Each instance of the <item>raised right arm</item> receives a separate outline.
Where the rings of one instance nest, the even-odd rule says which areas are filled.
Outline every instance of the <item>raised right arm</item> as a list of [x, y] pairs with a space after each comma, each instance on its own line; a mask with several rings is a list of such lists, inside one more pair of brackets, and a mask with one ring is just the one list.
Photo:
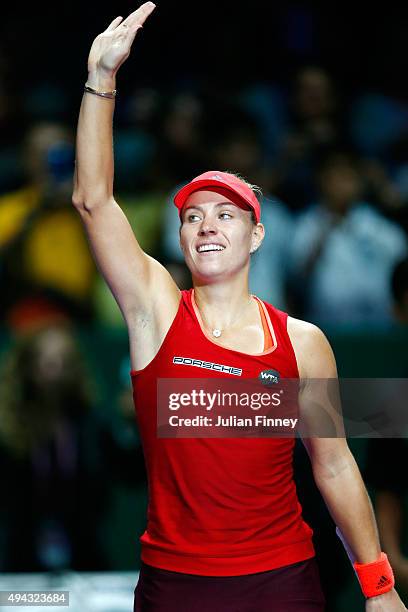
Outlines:
[[[126, 217], [113, 196], [114, 167], [112, 126], [115, 99], [84, 92], [79, 115], [76, 145], [76, 164], [74, 182], [73, 203], [81, 216], [96, 263], [116, 300], [133, 337], [141, 343], [140, 349], [154, 354], [173, 319], [179, 303], [180, 291], [165, 268], [141, 249]], [[117, 70], [129, 55], [131, 46], [138, 30], [156, 6], [148, 1], [123, 21], [121, 17], [116, 18], [105, 31], [95, 39], [90, 52], [88, 62], [88, 86], [99, 92], [115, 90]], [[158, 305], [158, 291], [161, 299]]]

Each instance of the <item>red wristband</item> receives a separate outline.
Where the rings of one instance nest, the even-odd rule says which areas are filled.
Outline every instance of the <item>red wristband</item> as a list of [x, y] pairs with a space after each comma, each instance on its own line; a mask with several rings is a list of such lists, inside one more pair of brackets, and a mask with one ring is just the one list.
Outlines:
[[394, 587], [395, 582], [394, 575], [386, 554], [382, 552], [379, 559], [373, 563], [360, 564], [356, 562], [354, 564], [354, 568], [358, 577], [363, 593], [367, 599], [368, 598], [380, 595], [389, 591]]

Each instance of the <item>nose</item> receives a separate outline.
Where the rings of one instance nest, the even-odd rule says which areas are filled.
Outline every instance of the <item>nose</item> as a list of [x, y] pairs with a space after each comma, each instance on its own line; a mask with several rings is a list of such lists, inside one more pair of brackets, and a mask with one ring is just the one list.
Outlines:
[[202, 236], [209, 235], [213, 235], [217, 233], [217, 229], [216, 225], [210, 218], [206, 218], [205, 220], [204, 218], [199, 229], [199, 235]]

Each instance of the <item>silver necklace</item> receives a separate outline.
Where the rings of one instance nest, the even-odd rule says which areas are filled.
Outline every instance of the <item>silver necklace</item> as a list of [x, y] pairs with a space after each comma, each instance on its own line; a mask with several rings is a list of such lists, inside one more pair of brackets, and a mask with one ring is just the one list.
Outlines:
[[[222, 334], [222, 330], [218, 328], [214, 328], [213, 330], [212, 328], [212, 334], [215, 338], [219, 338]], [[237, 319], [238, 321], [242, 316], [243, 315]]]

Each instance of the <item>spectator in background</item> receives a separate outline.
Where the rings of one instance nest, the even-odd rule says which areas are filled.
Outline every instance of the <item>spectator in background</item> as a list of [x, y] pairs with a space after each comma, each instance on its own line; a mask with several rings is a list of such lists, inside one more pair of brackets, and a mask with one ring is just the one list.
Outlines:
[[370, 202], [377, 206], [383, 214], [399, 223], [408, 231], [408, 220], [407, 205], [408, 201], [407, 182], [408, 124], [408, 106], [405, 100], [392, 97], [376, 91], [364, 91], [351, 100], [348, 123], [351, 141], [363, 160], [362, 168], [367, 196]]
[[102, 533], [103, 524], [110, 507], [111, 494], [114, 484], [119, 483], [133, 488], [145, 479], [143, 456], [133, 419], [131, 428], [130, 415], [119, 405], [118, 420], [101, 416], [96, 385], [72, 327], [63, 312], [56, 311], [46, 314], [38, 313], [36, 319], [15, 321], [13, 346], [3, 361], [0, 373], [0, 477], [5, 492], [1, 507], [4, 549], [0, 564], [1, 571], [46, 571], [50, 570], [105, 571], [111, 568]]
[[[208, 154], [207, 166], [228, 169], [235, 169], [245, 177], [250, 176], [258, 183], [268, 186], [268, 170], [265, 166], [257, 123], [248, 113], [237, 105], [218, 104], [208, 113], [203, 130], [202, 140], [204, 149]], [[286, 289], [289, 242], [293, 224], [292, 215], [281, 201], [266, 193], [262, 198], [262, 221], [267, 230], [262, 246], [251, 262], [250, 289], [252, 293], [282, 309], [287, 308], [288, 304]], [[184, 262], [178, 239], [180, 221], [177, 211], [174, 206], [167, 205], [164, 210], [165, 217], [163, 236], [163, 254], [170, 271], [183, 288], [191, 287], [190, 277]], [[172, 200], [173, 194], [168, 198]]]
[[289, 98], [288, 109], [289, 114], [287, 131], [282, 140], [272, 170], [275, 182], [275, 192], [293, 209], [302, 209], [314, 200], [317, 194], [313, 177], [318, 163], [331, 147], [343, 145], [349, 140], [342, 101], [331, 77], [326, 70], [318, 66], [308, 65], [298, 71], [293, 82], [293, 88]]
[[193, 91], [185, 90], [168, 96], [164, 101], [160, 123], [160, 144], [157, 151], [157, 157], [155, 161], [155, 167], [157, 175], [156, 179], [169, 190], [177, 183], [184, 181], [204, 168], [206, 152], [202, 145], [201, 137], [202, 133], [203, 101], [199, 95]]
[[408, 324], [408, 257], [406, 257], [398, 262], [394, 268], [392, 273], [391, 282], [394, 310], [395, 321], [403, 325]]
[[393, 266], [407, 251], [407, 239], [401, 228], [381, 215], [373, 206], [363, 200], [362, 188], [358, 162], [352, 154], [334, 150], [321, 164], [319, 174], [320, 200], [298, 216], [292, 244], [292, 262], [293, 284], [297, 292], [297, 301], [299, 314], [316, 323], [348, 325], [367, 324], [388, 325], [392, 320], [390, 281]]
[[115, 131], [115, 159], [117, 163], [117, 177], [115, 174], [115, 183], [119, 192], [124, 195], [132, 196], [145, 193], [152, 189], [157, 189], [158, 176], [154, 161], [157, 156], [157, 146], [160, 130], [162, 96], [157, 89], [149, 87], [137, 87], [128, 94], [117, 100], [118, 122]]
[[353, 98], [350, 108], [349, 117], [349, 129], [352, 142], [361, 155], [365, 157], [385, 162], [394, 146], [398, 145], [401, 139], [407, 137], [408, 123], [408, 106], [405, 101], [397, 99], [376, 91], [364, 91]]
[[375, 159], [365, 158], [361, 167], [367, 199], [381, 211], [384, 215], [402, 225], [404, 224], [404, 200], [398, 184], [398, 178], [391, 173], [387, 167], [387, 164]]
[[7, 293], [3, 292], [0, 313], [6, 319], [11, 316], [14, 308], [19, 308], [26, 302], [49, 303], [64, 307], [68, 313], [81, 319], [89, 317], [89, 300], [95, 269], [81, 224], [69, 206], [74, 164], [72, 133], [63, 124], [52, 122], [34, 123], [26, 135], [22, 150], [25, 184], [18, 190], [0, 196], [0, 276], [3, 287], [7, 285]]
[[5, 493], [2, 500], [5, 530], [5, 550], [2, 571], [40, 571], [66, 569], [87, 570], [105, 570], [109, 568], [98, 529], [106, 508], [108, 496], [106, 461], [103, 450], [106, 429], [96, 411], [94, 393], [89, 376], [70, 326], [61, 313], [52, 323], [44, 321], [20, 334], [2, 366], [0, 389], [0, 466], [1, 480]]
[[248, 84], [243, 83], [239, 93], [236, 97], [246, 111], [247, 110], [256, 121], [266, 163], [268, 164], [269, 170], [268, 174], [269, 178], [270, 190], [274, 192], [276, 179], [273, 173], [273, 169], [275, 166], [275, 160], [282, 142], [287, 137], [288, 123], [287, 101], [286, 94], [282, 85], [275, 82], [263, 82], [255, 81]]
[[392, 144], [387, 151], [387, 177], [389, 177], [387, 184], [392, 184], [392, 189], [386, 190], [386, 192], [391, 191], [394, 196], [389, 205], [383, 210], [386, 214], [397, 221], [404, 229], [408, 235], [408, 121], [407, 119], [405, 131], [402, 132], [398, 140]]

